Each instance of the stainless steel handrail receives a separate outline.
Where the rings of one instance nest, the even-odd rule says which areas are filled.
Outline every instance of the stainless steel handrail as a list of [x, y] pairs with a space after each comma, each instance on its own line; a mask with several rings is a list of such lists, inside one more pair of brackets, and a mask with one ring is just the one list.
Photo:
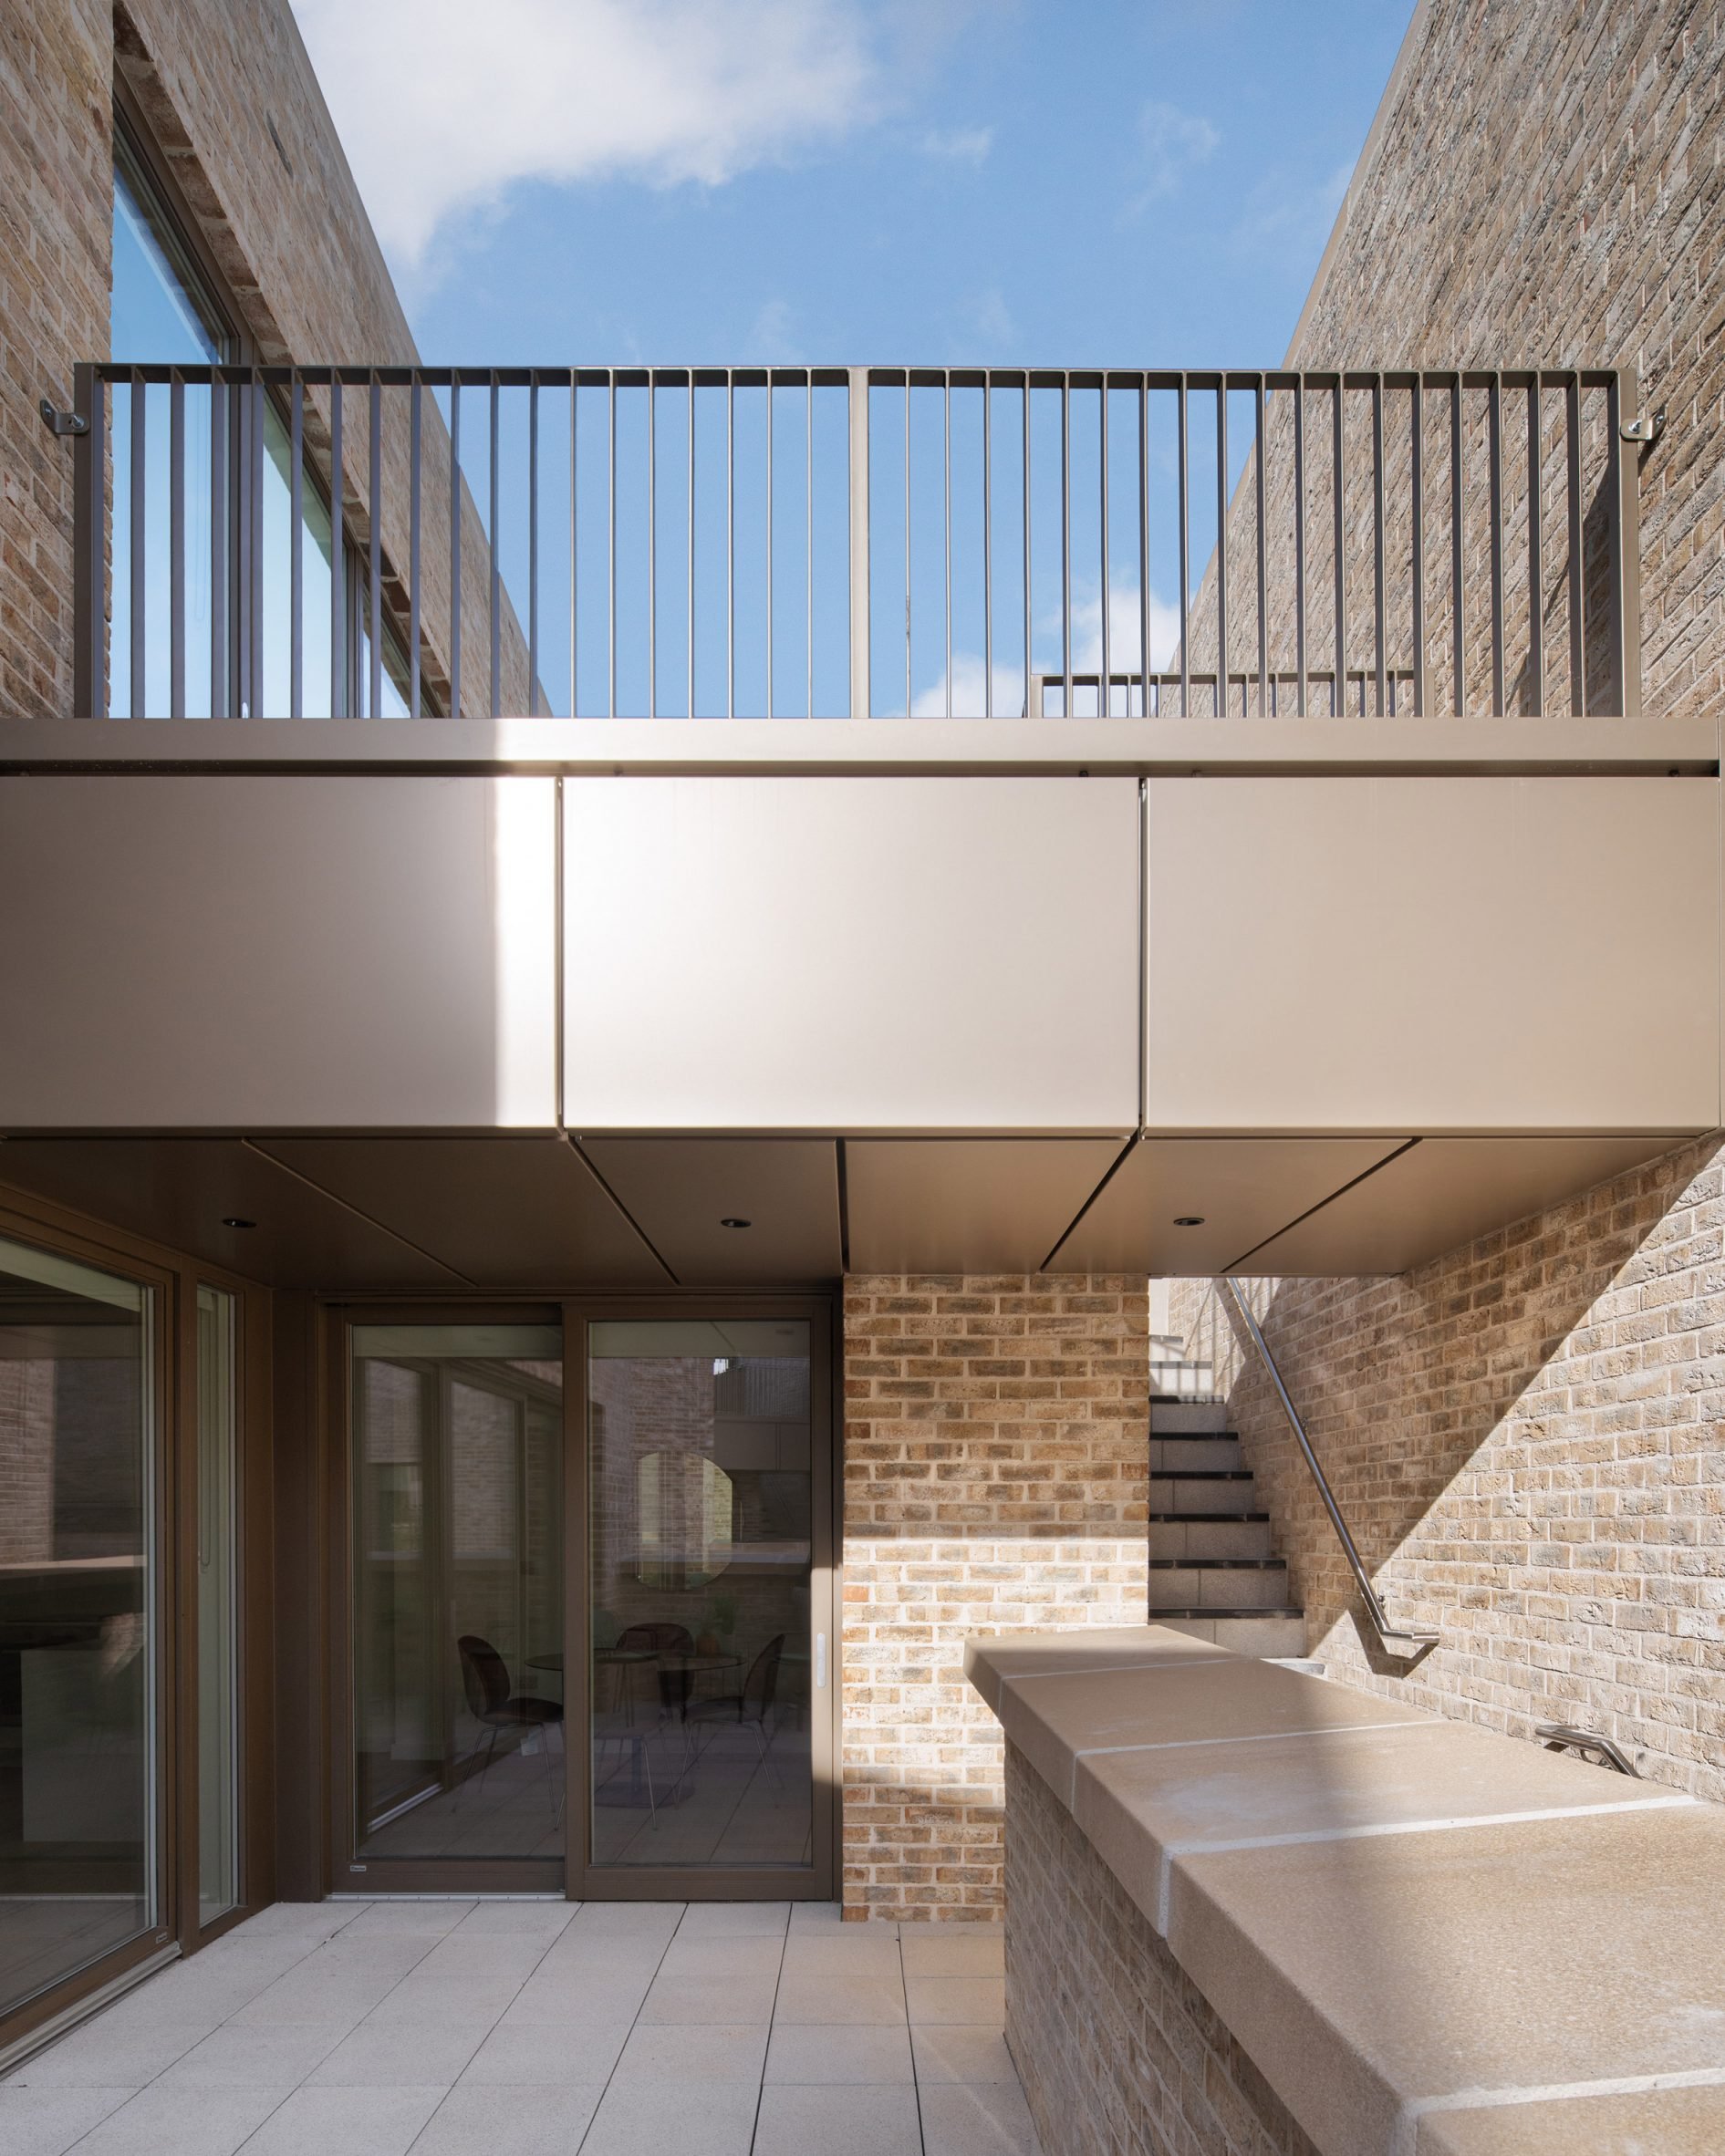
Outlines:
[[1599, 1733], [1566, 1725], [1546, 1724], [1536, 1726], [1534, 1734], [1546, 1749], [1556, 1752], [1573, 1752], [1595, 1764], [1627, 1777], [1641, 1778], [1639, 1771], [1614, 1741]]
[[1273, 1384], [1288, 1424], [1304, 1456], [1354, 1576], [1373, 1626], [1386, 1649], [1409, 1656], [1438, 1643], [1440, 1636], [1437, 1632], [1392, 1623], [1370, 1580], [1298, 1413], [1256, 1318], [1236, 1278], [1224, 1275], [1224, 1283]]

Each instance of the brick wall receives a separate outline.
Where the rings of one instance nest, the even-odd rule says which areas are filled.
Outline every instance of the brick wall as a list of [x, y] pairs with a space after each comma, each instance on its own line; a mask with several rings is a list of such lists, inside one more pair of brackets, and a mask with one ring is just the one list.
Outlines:
[[996, 1919], [1003, 1894], [1001, 1731], [962, 1676], [962, 1642], [969, 1633], [1036, 1626], [1143, 1623], [1147, 1605], [1148, 1282], [1135, 1276], [1035, 1275], [971, 1278], [854, 1277], [846, 1283], [843, 1576], [844, 1900], [846, 1915], [951, 1921]]
[[1266, 1336], [1392, 1618], [1439, 1628], [1442, 1644], [1411, 1668], [1382, 1657], [1356, 1612], [1350, 1576], [1262, 1371], [1205, 1282], [1177, 1282], [1174, 1313], [1193, 1353], [1212, 1354], [1307, 1618], [1309, 1645], [1350, 1683], [1526, 1738], [1543, 1720], [1578, 1724], [1614, 1736], [1650, 1778], [1719, 1801], [1725, 1790], [1725, 1156], [1712, 1141], [1693, 1145], [1397, 1278], [1260, 1280], [1254, 1291]]
[[[1422, 0], [1287, 357], [1291, 367], [1635, 366], [1645, 411], [1668, 410], [1664, 439], [1639, 455], [1644, 705], [1649, 713], [1725, 710], [1725, 469], [1715, 450], [1725, 386], [1719, 293], [1725, 252], [1725, 5], [1707, 0]], [[1544, 697], [1537, 696], [1530, 666], [1525, 409], [1519, 389], [1505, 392], [1505, 692], [1509, 710], [1571, 709], [1568, 543], [1561, 448], [1565, 418], [1560, 391], [1543, 399]], [[1433, 710], [1450, 708], [1449, 399], [1426, 397], [1428, 663]], [[1491, 709], [1487, 567], [1486, 397], [1482, 388], [1466, 397], [1463, 513], [1470, 607], [1465, 667], [1470, 710]], [[1604, 412], [1583, 415], [1587, 709], [1622, 709], [1607, 644]], [[1362, 392], [1350, 398], [1346, 561], [1351, 666], [1370, 665], [1373, 570], [1369, 403]], [[1386, 403], [1387, 661], [1411, 664], [1411, 534], [1407, 513], [1408, 398], [1391, 390]], [[1309, 664], [1333, 659], [1327, 395], [1308, 398], [1305, 441], [1315, 484], [1307, 529]], [[1230, 663], [1256, 674], [1254, 480], [1250, 462], [1231, 520]], [[1285, 398], [1272, 399], [1265, 529], [1273, 592], [1292, 590], [1291, 427]], [[1212, 586], [1193, 611], [1192, 665], [1208, 669], [1216, 654]], [[1292, 619], [1271, 620], [1271, 665], [1293, 667]]]
[[1015, 1747], [1007, 1748], [1009, 1827], [1005, 1873], [1012, 1912], [1006, 1933], [1006, 2034], [1027, 2094], [1044, 2156], [1317, 2156], [1314, 2145], [1055, 1798]]

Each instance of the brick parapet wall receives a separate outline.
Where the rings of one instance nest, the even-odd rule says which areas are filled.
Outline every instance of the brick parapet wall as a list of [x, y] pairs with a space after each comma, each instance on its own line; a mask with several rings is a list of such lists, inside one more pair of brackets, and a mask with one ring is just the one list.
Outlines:
[[846, 1283], [844, 1321], [843, 1726], [845, 1914], [923, 1921], [992, 1921], [1001, 1913], [1003, 1761], [1000, 1728], [964, 1679], [961, 1651], [967, 1634], [1039, 1626], [1143, 1623], [1148, 1600], [1148, 1281], [1138, 1276], [1019, 1275], [980, 1278], [854, 1277]]
[[1006, 2034], [1027, 2095], [1044, 2156], [1316, 2156], [1316, 2150], [1202, 1995], [1016, 1747], [1007, 1747], [1006, 1876], [1010, 1912], [1006, 1932]]
[[1725, 1155], [1713, 1140], [1693, 1145], [1397, 1278], [1260, 1280], [1253, 1290], [1264, 1331], [1347, 1521], [1394, 1619], [1439, 1629], [1441, 1645], [1411, 1667], [1384, 1657], [1364, 1628], [1345, 1560], [1263, 1373], [1207, 1282], [1176, 1282], [1173, 1312], [1192, 1353], [1211, 1355], [1307, 1616], [1308, 1644], [1350, 1683], [1524, 1738], [1546, 1720], [1595, 1727], [1618, 1741], [1648, 1777], [1717, 1801], [1725, 1796]]

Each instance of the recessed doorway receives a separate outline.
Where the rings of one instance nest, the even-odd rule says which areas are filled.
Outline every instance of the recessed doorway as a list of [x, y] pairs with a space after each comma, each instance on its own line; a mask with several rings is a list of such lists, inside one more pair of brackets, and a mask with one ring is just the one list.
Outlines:
[[336, 1889], [376, 1892], [565, 1892], [585, 1898], [826, 1898], [835, 1881], [832, 1306], [825, 1297], [593, 1301], [509, 1310], [350, 1309], [331, 1311], [332, 1391], [346, 1405], [336, 1494], [346, 1516], [348, 1559], [337, 1633], [338, 1713], [348, 1731], [338, 1772]]

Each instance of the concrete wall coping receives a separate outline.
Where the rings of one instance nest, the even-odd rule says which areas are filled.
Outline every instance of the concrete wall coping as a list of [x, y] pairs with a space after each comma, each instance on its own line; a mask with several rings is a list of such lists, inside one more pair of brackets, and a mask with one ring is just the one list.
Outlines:
[[519, 718], [501, 720], [0, 720], [0, 773], [106, 772], [273, 773], [331, 772], [454, 775], [506, 772], [580, 775], [1063, 775], [1129, 776], [1714, 775], [1720, 767], [1720, 724], [1715, 719], [1399, 719], [859, 720]]
[[1461, 2156], [1504, 2148], [1612, 2149], [1626, 2104], [1635, 2105], [1637, 2156], [1695, 2156], [1725, 2144], [1725, 1814], [1698, 1799], [1283, 1666], [1246, 1659], [1164, 1626], [973, 1637], [964, 1657], [970, 1682], [1316, 2145], [1335, 2156]]

